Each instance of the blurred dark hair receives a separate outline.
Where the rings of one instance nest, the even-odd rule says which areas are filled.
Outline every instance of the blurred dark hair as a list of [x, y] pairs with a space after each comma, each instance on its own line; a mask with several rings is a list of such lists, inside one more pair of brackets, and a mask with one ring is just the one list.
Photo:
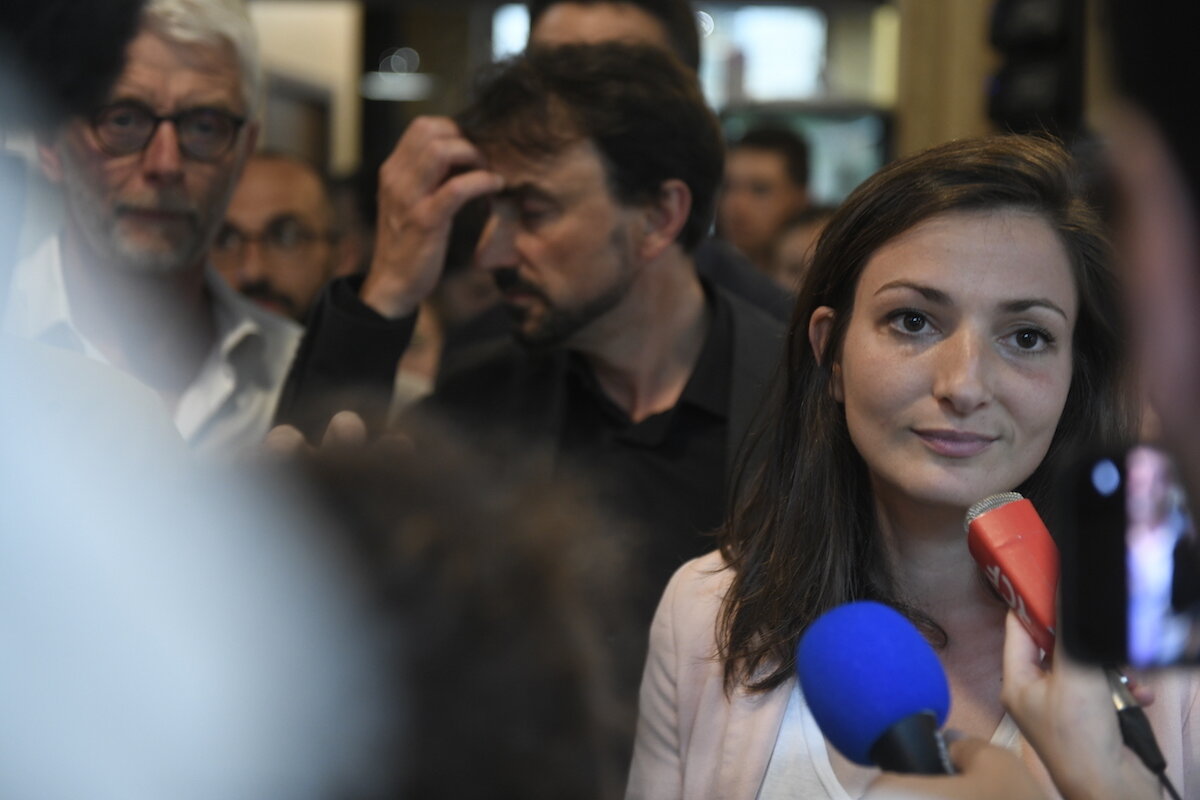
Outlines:
[[[101, 102], [124, 65], [125, 49], [138, 27], [143, 0], [5, 0], [0, 5], [0, 125], [52, 127], [70, 115], [84, 113]], [[17, 96], [18, 79], [28, 88], [26, 97]]]
[[531, 30], [540, 18], [550, 7], [564, 2], [582, 5], [627, 5], [642, 10], [659, 21], [662, 25], [675, 55], [694, 72], [699, 71], [700, 45], [695, 12], [689, 0], [531, 0], [527, 5], [529, 13]]
[[787, 175], [791, 182], [801, 187], [807, 187], [809, 178], [809, 147], [807, 141], [798, 133], [788, 128], [778, 127], [752, 128], [728, 148], [731, 152], [741, 148], [761, 150], [778, 153], [785, 161]]
[[[880, 247], [924, 220], [950, 212], [1018, 210], [1036, 214], [1055, 230], [1068, 255], [1080, 302], [1073, 337], [1073, 374], [1065, 406], [1045, 459], [1016, 490], [1030, 498], [1046, 518], [1054, 518], [1055, 498], [1051, 483], [1062, 462], [1077, 447], [1121, 440], [1135, 428], [1135, 408], [1124, 372], [1117, 279], [1112, 268], [1110, 248], [1096, 214], [1081, 198], [1069, 155], [1055, 142], [1021, 135], [950, 142], [889, 165], [855, 190], [830, 220], [817, 244], [812, 265], [799, 291], [778, 387], [768, 409], [772, 430], [758, 442], [765, 459], [720, 533], [720, 548], [735, 575], [720, 614], [719, 639], [728, 687], [742, 681], [755, 691], [776, 687], [794, 673], [795, 647], [805, 628], [823, 611], [856, 599], [876, 599], [902, 609], [936, 641], [945, 642], [945, 632], [932, 620], [897, 599], [879, 538], [866, 465], [850, 439], [844, 410], [829, 391], [833, 364], [845, 339], [857, 283], [869, 259]], [[808, 328], [813, 311], [825, 305], [836, 311], [831, 332], [819, 361], [809, 343]]]
[[615, 697], [608, 631], [627, 625], [618, 551], [580, 486], [534, 478], [518, 464], [481, 462], [467, 446], [425, 418], [420, 429], [409, 432], [411, 447], [379, 448], [371, 452], [323, 452], [303, 463], [306, 491], [331, 522], [332, 531], [356, 558], [385, 626], [396, 634], [397, 738], [389, 769], [402, 790], [393, 796], [462, 800], [508, 798], [606, 800], [620, 796], [633, 711]]
[[677, 178], [688, 184], [692, 197], [691, 212], [677, 239], [690, 252], [711, 227], [715, 193], [723, 168], [723, 146], [718, 120], [705, 103], [695, 75], [688, 73], [674, 57], [653, 46], [615, 43], [568, 45], [537, 49], [484, 70], [473, 103], [457, 117], [465, 136], [486, 150], [500, 149], [530, 160], [552, 157], [581, 138], [591, 141], [602, 156], [611, 190], [618, 201], [628, 206], [656, 201], [664, 181]]

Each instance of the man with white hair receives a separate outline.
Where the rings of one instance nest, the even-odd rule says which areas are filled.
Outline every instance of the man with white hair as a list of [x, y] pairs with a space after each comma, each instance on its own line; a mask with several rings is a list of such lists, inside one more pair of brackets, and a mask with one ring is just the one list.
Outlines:
[[258, 132], [255, 114], [261, 87], [253, 29], [241, 0], [148, 0], [136, 35], [126, 48], [126, 65], [102, 105], [43, 136], [38, 151], [43, 172], [63, 189], [65, 227], [16, 266], [4, 324], [10, 333], [73, 349], [125, 371], [160, 394], [184, 438], [198, 451], [221, 451], [258, 441], [269, 427], [301, 333], [297, 324], [262, 310], [226, 285], [209, 265], [206, 254]]

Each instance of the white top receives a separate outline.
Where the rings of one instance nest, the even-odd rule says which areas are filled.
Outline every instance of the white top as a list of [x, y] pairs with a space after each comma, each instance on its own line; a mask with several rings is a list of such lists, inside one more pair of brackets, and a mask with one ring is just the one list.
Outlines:
[[[216, 335], [213, 346], [198, 373], [182, 394], [172, 416], [176, 427], [188, 445], [198, 452], [227, 454], [258, 443], [268, 430], [284, 383], [303, 329], [293, 321], [261, 308], [232, 289], [209, 265], [204, 276], [211, 299]], [[15, 266], [3, 320], [3, 330], [14, 335], [75, 351], [106, 364], [103, 354], [75, 327], [64, 281], [60, 237], [53, 236]]]
[[[848, 785], [843, 785], [836, 776], [829, 755], [828, 744], [803, 696], [798, 683], [793, 681], [782, 723], [757, 800], [794, 800], [800, 798], [819, 800], [854, 800], [862, 796], [879, 772], [878, 768], [862, 768], [855, 771]], [[992, 737], [990, 743], [1019, 752], [1021, 741], [1018, 728], [1009, 716], [1005, 715]]]
[[[787, 747], [780, 739], [798, 735], [812, 757], [808, 794], [792, 789], [792, 797], [834, 798], [853, 794], [847, 785], [840, 795], [820, 779], [829, 762], [829, 749], [807, 723], [785, 725], [795, 677], [768, 692], [752, 692], [740, 684], [726, 690], [723, 661], [717, 656], [717, 626], [722, 602], [734, 575], [716, 551], [682, 566], [668, 584], [651, 626], [649, 651], [640, 694], [637, 733], [626, 798], [632, 800], [751, 800], [763, 797], [765, 779], [772, 766], [781, 770]], [[1162, 670], [1141, 676], [1154, 691], [1157, 699], [1146, 711], [1166, 760], [1168, 773], [1182, 797], [1200, 800], [1200, 671]], [[1048, 797], [1058, 796], [1036, 753], [1019, 737], [1010, 722], [1003, 722], [991, 742], [1017, 751]], [[797, 707], [791, 717], [804, 716], [804, 709]]]

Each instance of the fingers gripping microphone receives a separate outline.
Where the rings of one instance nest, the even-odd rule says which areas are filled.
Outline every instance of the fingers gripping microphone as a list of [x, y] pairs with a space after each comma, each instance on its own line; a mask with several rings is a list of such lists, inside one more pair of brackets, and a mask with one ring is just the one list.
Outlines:
[[991, 496], [971, 506], [966, 515], [965, 525], [970, 553], [990, 582], [1016, 614], [1037, 645], [1048, 655], [1053, 652], [1055, 621], [1055, 599], [1059, 568], [1059, 555], [1056, 545], [1031, 502], [1014, 491]]
[[[1032, 504], [1018, 493], [1010, 492], [991, 496], [973, 505], [968, 511], [965, 522], [969, 549], [975, 561], [1018, 617], [1040, 648], [1047, 654], [1051, 654], [1054, 646], [1055, 602], [1059, 564], [1057, 547]], [[1166, 764], [1147, 717], [1125, 685], [1123, 676], [1114, 668], [1109, 668], [1107, 672], [1123, 740], [1174, 796], [1174, 789], [1165, 775]]]
[[908, 620], [892, 608], [873, 602], [857, 602], [837, 607], [817, 619], [806, 631], [797, 647], [797, 671], [803, 694], [823, 734], [844, 756], [863, 766], [877, 765], [887, 771], [921, 774], [949, 774], [953, 772], [940, 732], [951, 705], [947, 676], [931, 646]]

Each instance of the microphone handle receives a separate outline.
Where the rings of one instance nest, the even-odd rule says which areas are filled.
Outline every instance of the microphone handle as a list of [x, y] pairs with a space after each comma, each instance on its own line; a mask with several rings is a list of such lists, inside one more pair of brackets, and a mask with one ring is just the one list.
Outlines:
[[938, 727], [936, 716], [931, 712], [920, 712], [908, 716], [893, 724], [874, 744], [869, 753], [871, 760], [885, 771], [910, 774], [941, 775], [954, 774], [954, 768], [949, 758], [944, 739]]

